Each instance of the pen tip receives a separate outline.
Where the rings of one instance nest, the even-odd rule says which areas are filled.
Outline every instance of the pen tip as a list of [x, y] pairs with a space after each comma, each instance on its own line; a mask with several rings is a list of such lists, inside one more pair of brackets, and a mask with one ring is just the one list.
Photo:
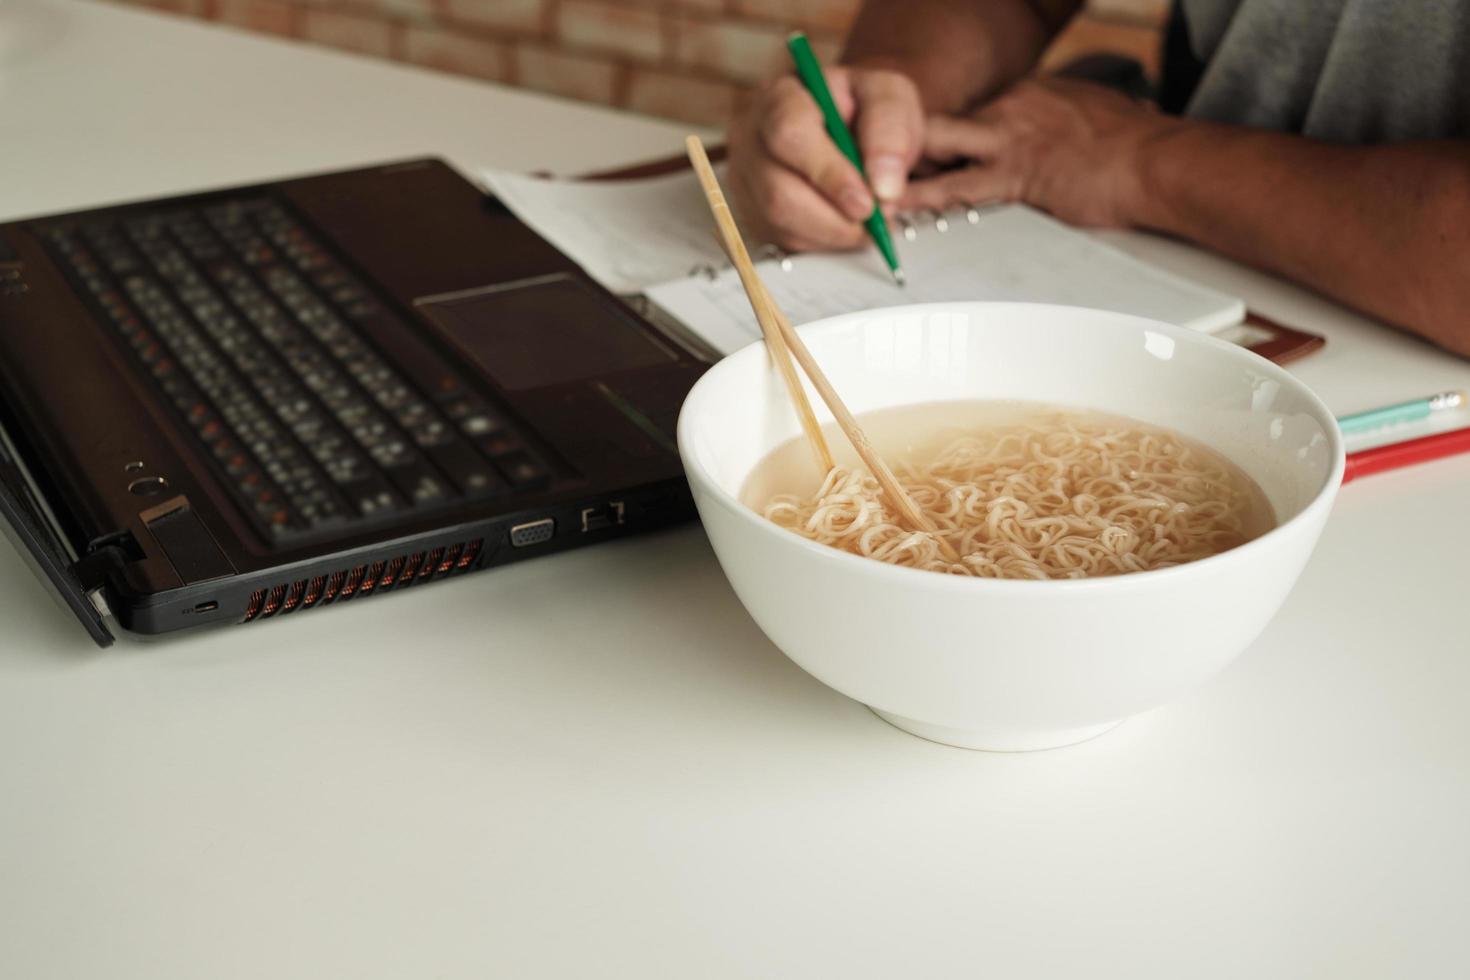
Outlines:
[[895, 283], [900, 287], [905, 287], [907, 282], [906, 277], [902, 269], [893, 269], [892, 273]]

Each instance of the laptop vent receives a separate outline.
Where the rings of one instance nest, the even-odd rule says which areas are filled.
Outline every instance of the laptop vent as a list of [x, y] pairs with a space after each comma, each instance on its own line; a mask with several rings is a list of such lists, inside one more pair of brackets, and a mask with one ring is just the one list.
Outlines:
[[480, 555], [484, 539], [418, 552], [254, 591], [242, 622], [248, 622], [346, 601], [451, 576], [472, 569]]

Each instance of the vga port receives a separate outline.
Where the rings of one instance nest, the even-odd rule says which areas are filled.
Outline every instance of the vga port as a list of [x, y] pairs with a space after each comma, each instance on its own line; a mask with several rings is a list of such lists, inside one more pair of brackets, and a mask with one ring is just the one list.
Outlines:
[[538, 520], [524, 523], [513, 526], [510, 531], [510, 542], [512, 546], [518, 548], [530, 546], [546, 542], [552, 538], [555, 530], [555, 520], [551, 518], [544, 518]]

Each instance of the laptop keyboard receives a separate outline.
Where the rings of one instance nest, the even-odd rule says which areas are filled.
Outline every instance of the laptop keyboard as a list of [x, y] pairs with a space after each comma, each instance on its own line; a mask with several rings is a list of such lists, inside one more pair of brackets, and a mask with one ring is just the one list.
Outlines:
[[465, 389], [445, 365], [434, 365], [433, 391], [420, 387], [373, 344], [363, 324], [393, 327], [394, 316], [280, 205], [269, 198], [247, 198], [88, 223], [51, 225], [41, 231], [54, 253], [120, 334], [167, 403], [177, 411], [243, 509], [264, 533], [276, 540], [415, 509], [542, 488], [549, 482], [550, 470], [501, 411]]

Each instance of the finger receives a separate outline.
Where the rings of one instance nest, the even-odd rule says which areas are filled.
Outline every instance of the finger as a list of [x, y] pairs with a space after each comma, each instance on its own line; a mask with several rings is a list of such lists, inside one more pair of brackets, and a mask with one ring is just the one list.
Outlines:
[[908, 173], [922, 152], [925, 120], [917, 88], [909, 78], [897, 72], [869, 71], [855, 74], [849, 79], [857, 108], [857, 138], [871, 188], [879, 199], [892, 201], [902, 196]]
[[863, 226], [838, 210], [799, 175], [773, 164], [743, 175], [746, 183], [740, 198], [753, 202], [758, 213], [763, 238], [791, 251], [853, 248], [862, 241]]
[[762, 113], [759, 99], [754, 99], [740, 109], [731, 121], [726, 136], [728, 149], [726, 176], [729, 199], [742, 230], [755, 241], [769, 240], [772, 234], [753, 189], [750, 175], [773, 165], [765, 151], [759, 135], [759, 123]]
[[929, 118], [924, 135], [924, 156], [930, 160], [946, 162], [961, 158], [988, 160], [1002, 154], [1009, 140], [1003, 128], [988, 122], [941, 116]]
[[839, 113], [845, 122], [851, 123], [856, 105], [856, 99], [852, 85], [852, 72], [842, 67], [823, 68], [825, 79]]
[[801, 176], [835, 207], [850, 219], [859, 220], [866, 217], [873, 208], [873, 197], [857, 168], [841, 152], [826, 131], [822, 115], [815, 101], [794, 77], [779, 79], [772, 87], [768, 110], [761, 124], [761, 136], [769, 154], [783, 166]]
[[748, 176], [749, 171], [743, 167], [736, 168], [733, 156], [726, 175], [730, 203], [739, 228], [744, 236], [752, 242], [775, 241], [776, 233], [761, 209], [760, 202]]
[[904, 210], [929, 210], [940, 211], [953, 207], [1016, 200], [1019, 189], [1014, 177], [1000, 167], [989, 165], [977, 165], [911, 183], [901, 204]]
[[789, 238], [780, 247], [783, 253], [797, 254], [815, 252], [847, 252], [856, 250], [870, 244], [870, 238], [860, 235], [851, 239], [846, 238], [838, 242], [822, 241], [801, 236]]

